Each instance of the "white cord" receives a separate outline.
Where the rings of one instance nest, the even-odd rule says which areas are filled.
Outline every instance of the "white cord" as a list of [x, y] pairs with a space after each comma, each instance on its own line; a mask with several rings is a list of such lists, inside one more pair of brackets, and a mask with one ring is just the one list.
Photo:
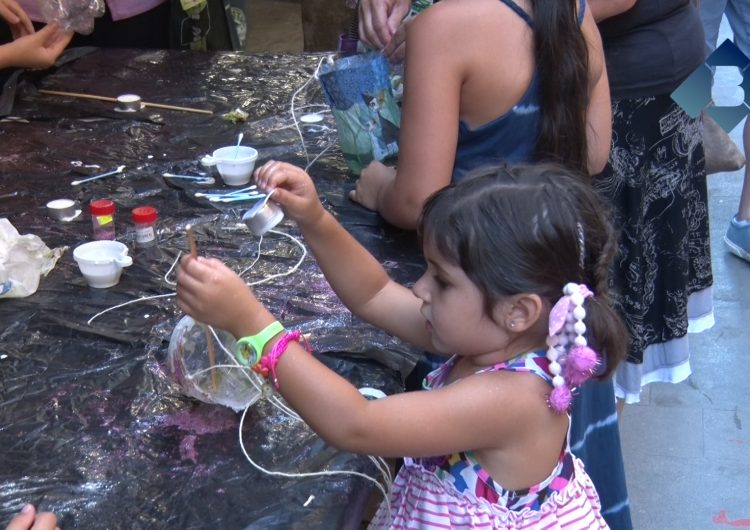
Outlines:
[[323, 471], [298, 473], [289, 473], [269, 470], [259, 465], [251, 458], [244, 445], [242, 434], [245, 417], [250, 407], [248, 406], [244, 411], [240, 419], [239, 432], [239, 441], [241, 449], [247, 460], [255, 469], [267, 475], [288, 478], [302, 478], [332, 476], [357, 476], [373, 483], [383, 496], [386, 502], [388, 502], [388, 496], [387, 489], [376, 479], [366, 474], [360, 472], [348, 470]]
[[316, 67], [314, 73], [293, 93], [291, 100], [291, 112], [295, 127], [301, 140], [306, 161], [309, 167], [310, 160], [304, 138], [295, 113], [295, 100], [297, 96], [303, 89], [307, 87], [310, 82], [317, 77], [320, 67], [325, 59], [326, 58], [322, 56]]

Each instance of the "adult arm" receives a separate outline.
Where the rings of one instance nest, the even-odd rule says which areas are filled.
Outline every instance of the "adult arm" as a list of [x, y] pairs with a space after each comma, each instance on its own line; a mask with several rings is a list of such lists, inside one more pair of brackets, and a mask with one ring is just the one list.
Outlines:
[[588, 46], [589, 64], [589, 80], [590, 92], [586, 115], [588, 155], [588, 166], [589, 174], [594, 175], [600, 173], [604, 168], [608, 160], [611, 144], [612, 125], [610, 92], [601, 38], [592, 14], [587, 7], [582, 26], [582, 30]]
[[415, 229], [424, 201], [434, 192], [448, 185], [451, 181], [457, 142], [461, 88], [465, 73], [460, 57], [461, 52], [455, 43], [462, 41], [460, 24], [456, 24], [453, 10], [456, 6], [437, 4], [423, 12], [410, 23], [407, 32], [407, 39], [401, 127], [399, 135], [399, 158], [397, 170], [374, 162], [362, 172], [353, 198], [368, 208], [376, 210], [392, 224], [407, 229]]
[[599, 22], [607, 18], [618, 15], [632, 8], [638, 0], [589, 0], [588, 5], [590, 8], [596, 22]]

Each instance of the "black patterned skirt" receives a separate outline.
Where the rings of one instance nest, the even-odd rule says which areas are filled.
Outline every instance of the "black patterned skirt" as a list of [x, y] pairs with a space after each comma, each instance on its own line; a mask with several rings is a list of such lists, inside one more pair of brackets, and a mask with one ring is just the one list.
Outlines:
[[628, 362], [622, 364], [616, 375], [616, 394], [628, 402], [638, 402], [642, 385], [655, 381], [679, 383], [690, 375], [687, 333], [706, 329], [713, 325], [712, 278], [708, 218], [707, 192], [701, 120], [690, 118], [667, 94], [655, 97], [613, 100], [613, 132], [612, 149], [607, 166], [596, 182], [597, 189], [614, 204], [617, 228], [621, 231], [619, 252], [613, 276], [616, 302], [631, 334]]

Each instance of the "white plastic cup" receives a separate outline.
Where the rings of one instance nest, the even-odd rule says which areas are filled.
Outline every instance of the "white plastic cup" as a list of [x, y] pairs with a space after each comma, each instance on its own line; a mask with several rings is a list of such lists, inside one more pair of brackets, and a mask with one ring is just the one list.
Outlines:
[[73, 256], [89, 286], [96, 288], [107, 288], [116, 285], [119, 281], [123, 268], [132, 265], [133, 261], [128, 254], [128, 247], [121, 242], [106, 240], [83, 243], [74, 249]]
[[204, 157], [201, 161], [204, 166], [209, 167], [215, 165], [218, 172], [226, 184], [230, 186], [237, 186], [246, 184], [250, 181], [258, 155], [258, 151], [252, 147], [246, 146], [228, 146], [217, 149], [209, 156]]

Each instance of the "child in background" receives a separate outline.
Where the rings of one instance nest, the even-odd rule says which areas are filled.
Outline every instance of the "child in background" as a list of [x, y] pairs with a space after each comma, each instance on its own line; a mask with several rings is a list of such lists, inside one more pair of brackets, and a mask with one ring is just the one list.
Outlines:
[[71, 40], [73, 33], [61, 30], [57, 24], [53, 23], [46, 26], [38, 31], [35, 30], [28, 16], [15, 0], [0, 0], [0, 17], [8, 24], [13, 41], [0, 45], [0, 69], [11, 67], [36, 68], [46, 68], [52, 66], [56, 60]]
[[198, 320], [230, 332], [256, 349], [247, 357], [272, 379], [282, 395], [316, 432], [334, 446], [357, 453], [394, 457], [408, 455], [390, 494], [373, 519], [373, 527], [468, 528], [606, 528], [595, 489], [579, 460], [571, 454], [567, 442], [571, 391], [594, 373], [597, 358], [587, 341], [601, 353], [606, 377], [624, 355], [627, 341], [623, 325], [610, 305], [607, 292], [608, 272], [616, 248], [607, 213], [593, 191], [565, 169], [549, 165], [486, 169], [436, 193], [425, 205], [419, 229], [428, 269], [411, 289], [393, 282], [379, 263], [322, 207], [310, 178], [301, 168], [273, 161], [256, 170], [256, 181], [263, 190], [275, 189], [274, 198], [298, 225], [332, 288], [355, 315], [418, 347], [451, 357], [425, 380], [425, 389], [368, 401], [346, 380], [320, 363], [298, 342], [299, 332], [286, 332], [237, 275], [216, 259], [185, 257], [178, 272], [178, 307]]

